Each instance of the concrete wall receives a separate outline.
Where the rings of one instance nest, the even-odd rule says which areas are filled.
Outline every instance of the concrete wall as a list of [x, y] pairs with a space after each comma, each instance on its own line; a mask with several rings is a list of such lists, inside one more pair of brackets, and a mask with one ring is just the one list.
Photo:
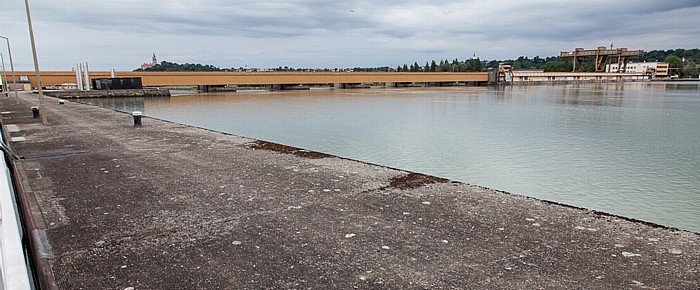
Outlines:
[[[277, 85], [310, 84], [337, 84], [360, 83], [417, 83], [440, 82], [488, 82], [488, 72], [453, 72], [393, 73], [337, 72], [260, 72], [256, 73], [236, 72], [117, 72], [116, 77], [141, 77], [144, 86], [178, 86], [201, 85]], [[42, 85], [47, 86], [57, 85], [65, 83], [75, 83], [75, 72], [41, 72]], [[33, 87], [37, 87], [34, 72], [17, 72], [17, 77], [27, 77], [31, 82]], [[91, 78], [105, 78], [110, 77], [110, 72], [90, 72]]]

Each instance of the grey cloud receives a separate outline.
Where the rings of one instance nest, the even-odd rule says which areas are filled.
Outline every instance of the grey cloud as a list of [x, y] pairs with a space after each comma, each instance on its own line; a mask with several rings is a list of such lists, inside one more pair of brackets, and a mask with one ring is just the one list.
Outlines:
[[[54, 65], [68, 67], [77, 60], [69, 59], [65, 65], [57, 56], [78, 57], [82, 55], [100, 57], [105, 54], [124, 55], [126, 69], [147, 59], [151, 52], [189, 62], [213, 61], [217, 66], [262, 65], [326, 66], [393, 65], [432, 59], [462, 57], [475, 51], [484, 59], [510, 58], [529, 53], [543, 55], [578, 46], [593, 47], [610, 40], [635, 50], [634, 45], [656, 48], [673, 48], [688, 44], [698, 47], [700, 5], [697, 1], [614, 1], [598, 0], [577, 2], [550, 0], [509, 1], [443, 0], [428, 1], [410, 0], [369, 1], [365, 0], [332, 1], [320, 0], [226, 1], [222, 0], [196, 1], [139, 1], [135, 0], [103, 1], [68, 0], [62, 1], [36, 0], [31, 2], [37, 35], [61, 45], [43, 46]], [[0, 23], [25, 39], [26, 28], [22, 5], [14, 3], [0, 13]], [[91, 45], [80, 45], [56, 35], [78, 35], [80, 40]]]

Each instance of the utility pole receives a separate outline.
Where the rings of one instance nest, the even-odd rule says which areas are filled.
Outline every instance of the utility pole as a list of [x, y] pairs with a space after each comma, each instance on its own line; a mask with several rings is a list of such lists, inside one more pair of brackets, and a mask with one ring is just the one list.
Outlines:
[[13, 83], [14, 92], [16, 100], [16, 103], [19, 104], [19, 99], [17, 91], [17, 87], [16, 82], [17, 84], [17, 79], [15, 75], [15, 71], [14, 69], [12, 55], [10, 45], [9, 38], [2, 36], [0, 36], [0, 38], [5, 39], [7, 43], [7, 47], [9, 56], [10, 65], [12, 73]]
[[48, 121], [44, 107], [44, 99], [41, 78], [39, 68], [35, 42], [32, 25], [28, 0], [25, 0], [25, 5], [28, 23], [30, 37], [33, 56], [36, 78], [39, 97], [39, 110], [42, 120], [42, 125], [48, 125]]

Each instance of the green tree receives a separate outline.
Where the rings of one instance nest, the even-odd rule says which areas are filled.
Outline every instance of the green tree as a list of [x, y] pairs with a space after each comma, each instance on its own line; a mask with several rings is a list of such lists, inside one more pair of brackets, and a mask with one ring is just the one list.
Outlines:
[[674, 55], [670, 55], [666, 57], [665, 56], [664, 62], [668, 63], [671, 74], [677, 74], [682, 75], [682, 70], [680, 69], [684, 66], [683, 65], [682, 59]]
[[147, 71], [222, 71], [224, 70], [212, 65], [193, 64], [189, 63], [181, 64], [163, 61], [161, 63], [142, 70]]
[[514, 70], [518, 70], [522, 69], [522, 63], [519, 61], [517, 60], [513, 62], [512, 69]]
[[685, 76], [691, 78], [697, 78], [699, 74], [700, 70], [700, 69], [696, 63], [692, 60], [687, 60], [683, 69]]
[[482, 69], [481, 61], [477, 58], [473, 59], [471, 59], [467, 62], [465, 71], [474, 72], [480, 72]]
[[430, 66], [430, 72], [434, 72], [436, 71], [436, 67], [437, 65], [435, 61], [433, 59]]
[[409, 69], [407, 65], [405, 64], [404, 63], [402, 70], [402, 72], [409, 72]]

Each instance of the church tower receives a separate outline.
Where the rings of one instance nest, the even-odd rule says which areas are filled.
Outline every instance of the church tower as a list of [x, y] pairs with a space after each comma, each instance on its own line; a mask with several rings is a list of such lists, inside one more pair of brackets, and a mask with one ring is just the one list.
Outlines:
[[157, 59], [155, 53], [153, 53], [152, 64], [152, 66], [154, 66], [158, 64], [157, 61]]

